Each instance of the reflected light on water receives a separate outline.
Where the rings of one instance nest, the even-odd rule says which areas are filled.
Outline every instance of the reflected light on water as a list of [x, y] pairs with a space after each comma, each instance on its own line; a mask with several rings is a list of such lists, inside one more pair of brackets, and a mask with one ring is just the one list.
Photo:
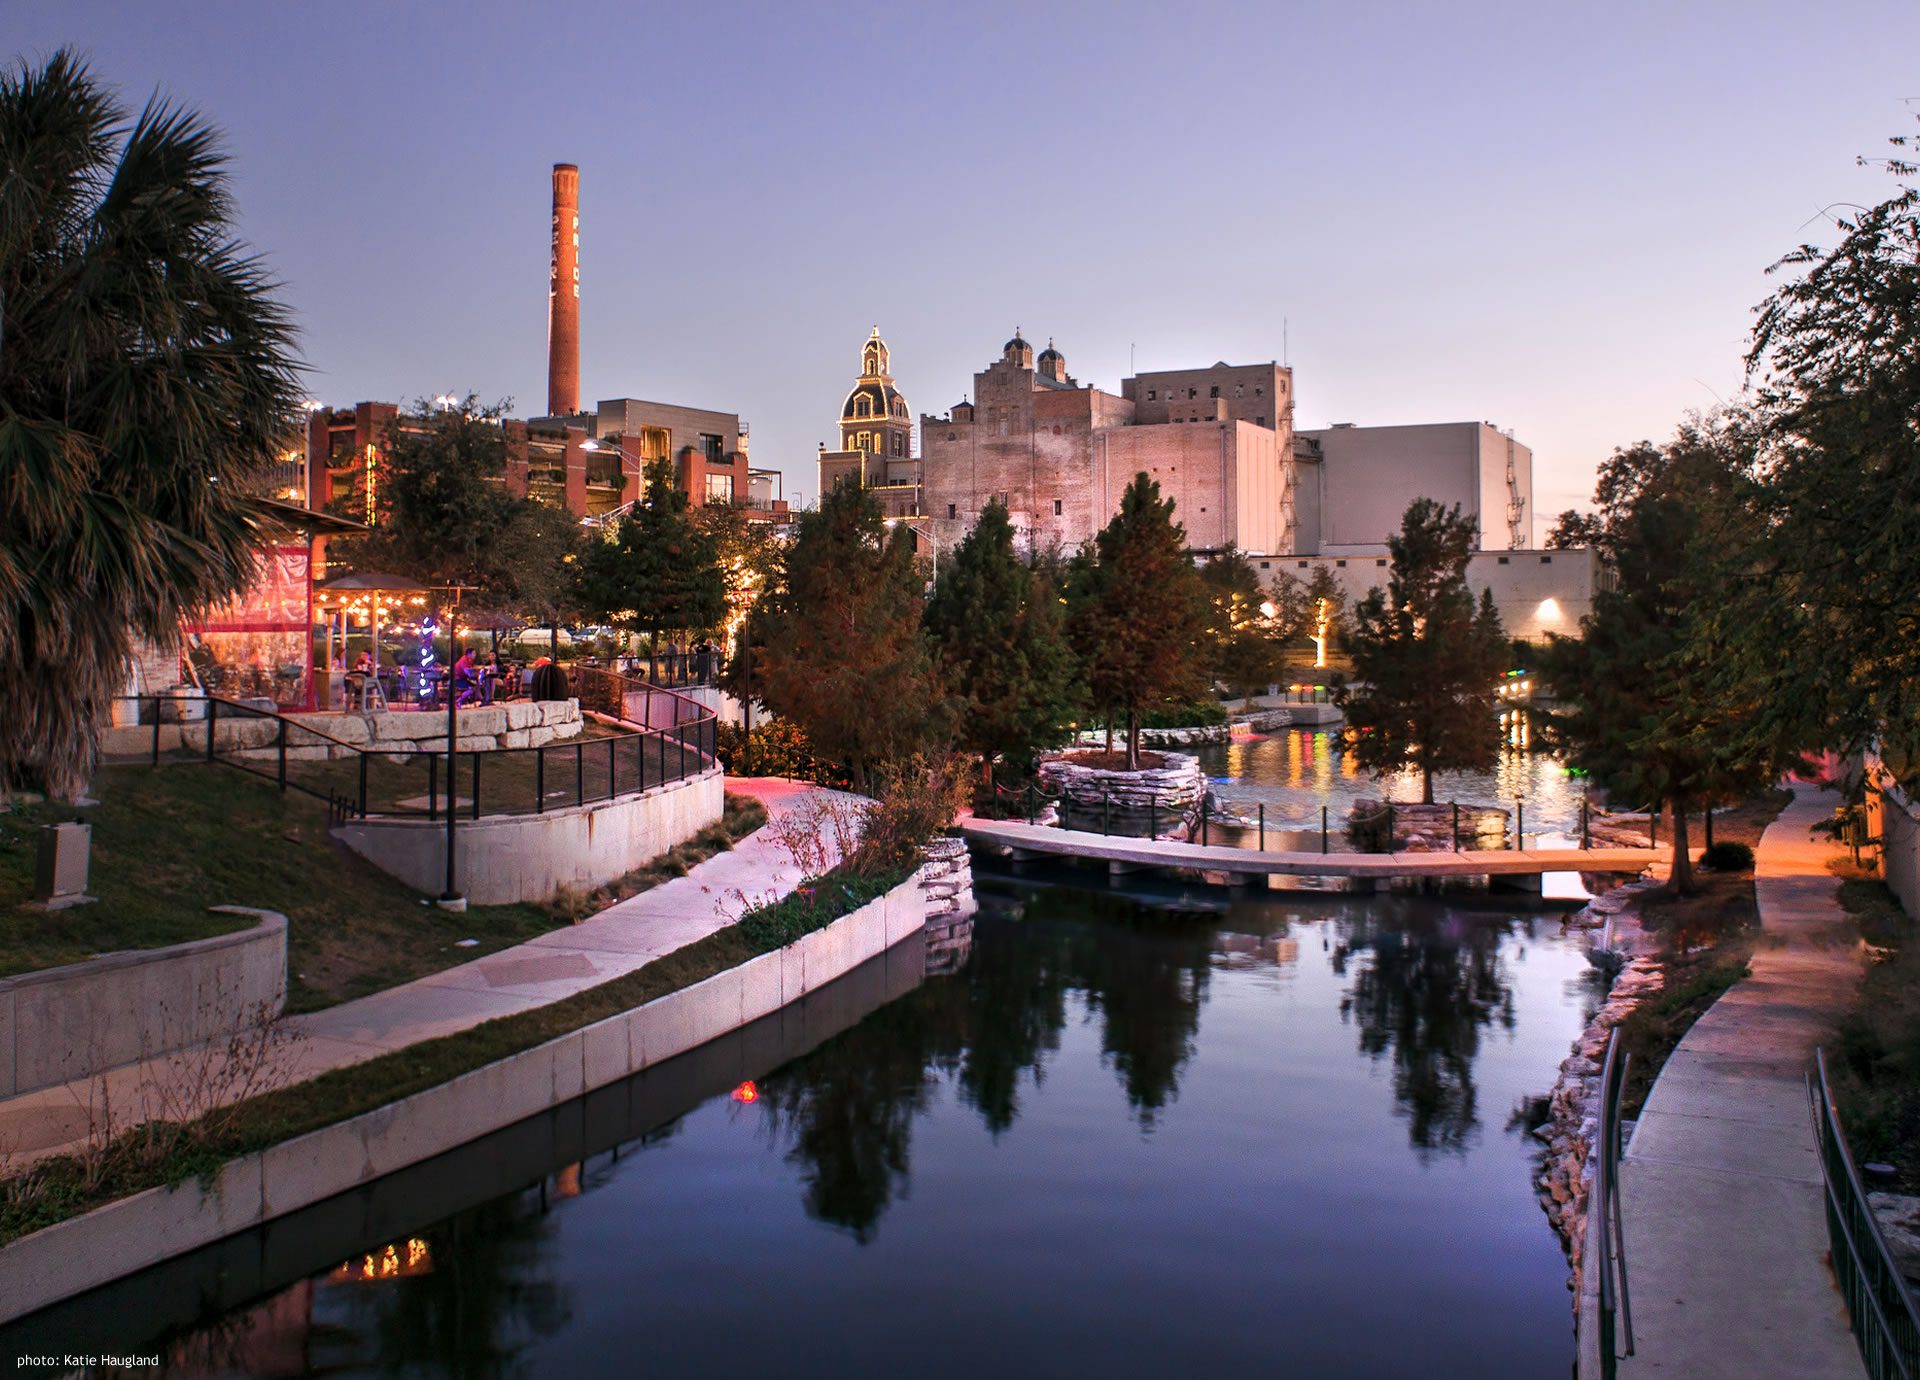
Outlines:
[[737, 1103], [748, 1104], [756, 1102], [760, 1095], [756, 1082], [752, 1080], [747, 1080], [735, 1087], [730, 1094], [732, 1100]]

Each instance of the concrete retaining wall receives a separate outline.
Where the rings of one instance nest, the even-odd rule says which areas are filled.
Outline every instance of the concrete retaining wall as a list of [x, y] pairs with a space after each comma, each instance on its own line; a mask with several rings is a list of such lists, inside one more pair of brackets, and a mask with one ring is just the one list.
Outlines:
[[[316, 712], [287, 714], [289, 754], [297, 760], [351, 756], [354, 748], [362, 746], [398, 754], [446, 751], [446, 713], [442, 711]], [[531, 747], [580, 734], [583, 722], [578, 700], [556, 701], [517, 700], [491, 706], [475, 706], [459, 710], [457, 751]], [[201, 722], [153, 724], [101, 726], [100, 753], [108, 760], [137, 759], [155, 753], [206, 752], [208, 726]], [[215, 752], [259, 760], [277, 757], [280, 727], [277, 719], [223, 711], [214, 723]]]
[[[276, 913], [220, 906], [217, 911], [257, 916], [260, 923], [228, 934], [157, 949], [116, 953], [78, 964], [0, 979], [0, 1096], [10, 1096], [79, 1079], [141, 1059], [206, 1042], [253, 1023], [263, 1006], [277, 1015], [286, 996], [286, 918]], [[85, 925], [84, 912], [70, 913], [70, 924]]]
[[0, 1247], [0, 1323], [369, 1182], [648, 1068], [772, 1013], [923, 930], [925, 906], [918, 875], [873, 902], [789, 946], [687, 988], [372, 1111], [225, 1164], [208, 1188], [191, 1179], [175, 1188], [154, 1188]]
[[[586, 891], [622, 877], [720, 820], [724, 807], [724, 779], [718, 768], [615, 800], [532, 815], [492, 816], [458, 822], [455, 872], [461, 892], [475, 905], [545, 902], [562, 890]], [[352, 821], [335, 829], [332, 835], [388, 873], [420, 891], [438, 894], [445, 885], [445, 821], [370, 818]]]

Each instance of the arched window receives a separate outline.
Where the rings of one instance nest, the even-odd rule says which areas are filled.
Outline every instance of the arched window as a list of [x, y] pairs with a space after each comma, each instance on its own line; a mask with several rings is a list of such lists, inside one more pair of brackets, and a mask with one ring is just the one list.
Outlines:
[[870, 398], [863, 394], [856, 398], [854, 408], [854, 415], [858, 417], [867, 417], [871, 415], [871, 407]]

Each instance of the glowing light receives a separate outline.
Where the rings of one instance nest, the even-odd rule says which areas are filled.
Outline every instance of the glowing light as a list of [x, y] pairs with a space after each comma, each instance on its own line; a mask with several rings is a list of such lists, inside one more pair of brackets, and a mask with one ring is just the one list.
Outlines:
[[1537, 618], [1542, 622], [1553, 621], [1560, 621], [1562, 617], [1562, 612], [1556, 598], [1548, 597], [1540, 602], [1536, 611]]
[[759, 1097], [759, 1091], [756, 1084], [752, 1079], [743, 1082], [733, 1089], [730, 1095], [733, 1101], [743, 1104], [750, 1104], [756, 1102]]

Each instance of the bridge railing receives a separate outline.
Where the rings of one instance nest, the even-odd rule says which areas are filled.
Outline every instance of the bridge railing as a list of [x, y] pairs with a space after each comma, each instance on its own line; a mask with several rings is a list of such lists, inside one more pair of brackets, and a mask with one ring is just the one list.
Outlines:
[[1870, 1380], [1916, 1380], [1920, 1375], [1920, 1313], [1881, 1233], [1855, 1165], [1828, 1080], [1824, 1050], [1817, 1050], [1808, 1088], [1823, 1173], [1825, 1210], [1832, 1266], [1847, 1306], [1853, 1331]]

